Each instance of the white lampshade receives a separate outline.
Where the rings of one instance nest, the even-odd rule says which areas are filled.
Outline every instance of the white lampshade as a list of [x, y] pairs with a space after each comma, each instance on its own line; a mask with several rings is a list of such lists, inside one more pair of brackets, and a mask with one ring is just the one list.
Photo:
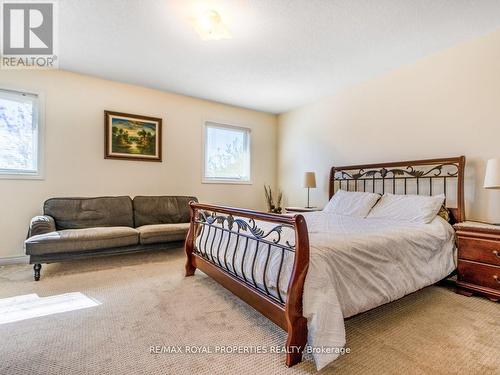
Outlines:
[[500, 158], [496, 158], [488, 160], [486, 170], [484, 182], [484, 188], [489, 189], [500, 189]]
[[304, 177], [304, 187], [307, 188], [316, 188], [316, 185], [315, 172], [305, 172]]

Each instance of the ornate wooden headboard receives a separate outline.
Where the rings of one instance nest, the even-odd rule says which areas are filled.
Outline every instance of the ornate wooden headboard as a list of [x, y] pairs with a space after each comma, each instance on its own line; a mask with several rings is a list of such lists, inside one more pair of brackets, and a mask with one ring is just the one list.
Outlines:
[[446, 198], [445, 203], [451, 214], [453, 223], [465, 221], [464, 193], [464, 178], [465, 156], [450, 158], [407, 161], [336, 167], [331, 168], [329, 184], [329, 197], [331, 198], [335, 192], [340, 189], [351, 191], [364, 191], [381, 193], [429, 195], [444, 194]]

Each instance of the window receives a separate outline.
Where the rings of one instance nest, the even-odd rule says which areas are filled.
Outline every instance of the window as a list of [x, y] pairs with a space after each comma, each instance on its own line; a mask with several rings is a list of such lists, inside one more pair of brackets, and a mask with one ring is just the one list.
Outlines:
[[0, 89], [0, 178], [9, 178], [40, 177], [41, 164], [40, 151], [41, 145], [39, 119], [39, 95], [22, 92]]
[[250, 129], [237, 127], [210, 122], [205, 122], [204, 137], [205, 144], [204, 151], [204, 174], [203, 182], [221, 182], [244, 183], [250, 183], [251, 158], [250, 151]]

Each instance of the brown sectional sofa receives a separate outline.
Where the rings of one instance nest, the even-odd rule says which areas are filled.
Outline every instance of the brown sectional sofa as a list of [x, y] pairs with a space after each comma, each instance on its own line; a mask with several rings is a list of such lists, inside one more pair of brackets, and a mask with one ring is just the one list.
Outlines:
[[73, 198], [50, 198], [44, 204], [43, 215], [34, 217], [31, 221], [28, 236], [25, 242], [25, 253], [30, 256], [30, 263], [34, 265], [34, 278], [38, 281], [40, 277], [41, 264], [102, 255], [177, 247], [182, 245], [189, 227], [190, 214], [188, 202], [198, 200], [194, 197], [182, 196], [138, 196], [133, 199], [127, 196], [117, 197]]

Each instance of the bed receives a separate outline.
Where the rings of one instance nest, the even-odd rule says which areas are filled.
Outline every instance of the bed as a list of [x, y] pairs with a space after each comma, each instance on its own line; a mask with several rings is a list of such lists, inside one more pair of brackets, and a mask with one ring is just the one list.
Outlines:
[[330, 198], [338, 191], [383, 193], [430, 196], [442, 194], [450, 216], [448, 221], [436, 216], [427, 224], [400, 222], [389, 219], [373, 219], [345, 216], [323, 211], [294, 215], [279, 215], [242, 209], [190, 202], [191, 221], [186, 243], [186, 276], [192, 276], [198, 268], [263, 314], [287, 332], [285, 365], [292, 366], [300, 362], [307, 343], [318, 369], [323, 368], [338, 357], [345, 344], [344, 319], [390, 302], [441, 280], [454, 271], [454, 233], [450, 223], [464, 221], [463, 180], [465, 157], [461, 157], [338, 167], [332, 167], [329, 180], [329, 194]]

